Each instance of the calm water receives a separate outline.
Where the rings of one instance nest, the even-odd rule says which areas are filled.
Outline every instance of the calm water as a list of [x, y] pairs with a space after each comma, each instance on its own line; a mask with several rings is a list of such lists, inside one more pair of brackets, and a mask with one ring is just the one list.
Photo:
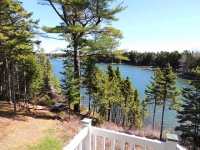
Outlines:
[[[139, 67], [137, 67], [129, 65], [123, 65], [113, 64], [114, 68], [119, 67], [121, 71], [122, 76], [125, 78], [128, 76], [129, 76], [135, 89], [136, 89], [139, 91], [140, 95], [140, 99], [142, 100], [145, 98], [145, 94], [144, 92], [146, 88], [146, 86], [149, 82], [151, 79], [151, 75], [152, 77], [154, 72], [149, 70], [143, 70]], [[173, 129], [177, 124], [176, 118], [175, 118], [177, 114], [176, 111], [166, 109], [165, 112], [165, 117], [164, 124], [165, 128], [170, 129], [170, 127], [173, 131]], [[54, 73], [57, 77], [59, 79], [63, 78], [62, 77], [62, 76], [59, 72], [63, 71], [62, 62], [62, 60], [53, 60], [52, 58], [51, 62], [53, 67]], [[177, 78], [177, 86], [179, 90], [180, 88], [181, 90], [182, 86], [188, 87], [188, 80], [179, 78]], [[160, 107], [157, 111], [156, 116], [156, 123], [158, 127], [160, 125], [161, 115], [161, 110]], [[150, 115], [146, 120], [146, 124], [151, 124], [151, 116], [153, 111], [152, 106], [149, 106], [148, 109], [150, 111]], [[98, 64], [99, 67], [103, 69], [107, 67], [109, 65], [105, 64]], [[87, 104], [87, 98], [85, 95], [84, 101], [83, 99], [82, 104]]]

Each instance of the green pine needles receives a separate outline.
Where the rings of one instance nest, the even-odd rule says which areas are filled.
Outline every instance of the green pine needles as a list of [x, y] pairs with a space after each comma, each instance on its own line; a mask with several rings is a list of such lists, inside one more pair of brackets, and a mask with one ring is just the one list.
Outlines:
[[111, 121], [119, 125], [128, 126], [131, 128], [137, 127], [141, 127], [142, 125], [141, 116], [142, 118], [142, 107], [138, 91], [134, 89], [130, 80], [128, 76], [125, 80], [121, 75], [121, 73], [118, 67], [117, 67], [116, 71], [110, 64], [105, 72], [97, 68], [97, 70], [95, 73], [93, 83], [94, 87], [92, 91], [93, 105], [93, 112], [94, 110], [97, 112], [107, 121]]
[[[163, 70], [157, 69], [154, 73], [154, 79], [152, 76], [153, 81], [150, 82], [148, 86], [147, 84], [147, 90], [145, 90], [145, 92], [147, 96], [145, 100], [147, 104], [152, 104], [154, 109], [153, 114], [153, 122], [152, 127], [154, 131], [155, 127], [155, 118], [156, 108], [157, 106], [161, 106], [162, 108], [161, 124], [160, 133], [160, 140], [162, 140], [162, 136], [164, 123], [164, 118], [165, 110], [166, 108], [176, 110], [180, 107], [180, 104], [178, 96], [180, 95], [180, 91], [178, 89], [177, 91], [176, 80], [176, 74], [172, 72], [172, 68], [168, 63], [165, 68]], [[169, 102], [169, 105], [167, 105], [167, 102]]]
[[184, 143], [187, 141], [188, 141], [192, 144], [190, 145], [200, 146], [200, 103], [200, 67], [197, 67], [195, 71], [196, 76], [196, 80], [190, 81], [190, 85], [193, 87], [189, 87], [187, 88], [183, 87], [182, 92], [182, 96], [183, 104], [182, 102], [181, 107], [178, 111], [178, 116], [177, 114], [178, 121], [180, 125], [175, 128], [175, 130], [180, 131], [181, 131], [181, 137]]
[[[113, 50], [113, 41], [107, 50], [107, 47], [109, 43], [100, 45], [97, 41], [97, 37], [105, 37], [110, 40], [115, 41], [114, 39], [121, 39], [122, 35], [121, 31], [112, 27], [111, 26], [111, 22], [119, 20], [114, 16], [125, 9], [122, 5], [122, 3], [112, 7], [109, 6], [114, 3], [114, 1], [100, 0], [64, 0], [60, 1], [56, 0], [40, 0], [40, 4], [44, 5], [48, 3], [52, 8], [58, 16], [59, 16], [63, 23], [55, 27], [48, 27], [44, 26], [42, 29], [48, 33], [58, 33], [65, 41], [66, 39], [67, 50], [70, 50], [72, 58], [74, 75], [74, 80], [80, 80], [76, 82], [81, 82], [81, 73], [80, 75], [81, 67], [80, 69], [83, 55], [91, 55], [95, 54], [100, 53], [100, 54], [105, 53], [105, 49], [108, 53], [111, 53], [107, 51]], [[74, 111], [77, 112], [79, 111], [79, 103], [74, 104]], [[77, 90], [78, 92], [81, 86], [77, 84]], [[86, 49], [90, 49], [92, 51], [83, 51]], [[118, 41], [114, 44], [117, 45]], [[105, 43], [106, 41], [102, 42]], [[80, 98], [80, 92], [79, 95]]]

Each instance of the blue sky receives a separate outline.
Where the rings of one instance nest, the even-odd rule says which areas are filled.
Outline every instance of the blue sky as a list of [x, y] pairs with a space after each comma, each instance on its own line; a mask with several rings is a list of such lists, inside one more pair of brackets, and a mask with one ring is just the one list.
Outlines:
[[[186, 49], [192, 51], [200, 51], [200, 0], [146, 0], [124, 0], [123, 6], [128, 6], [125, 10], [117, 15], [118, 21], [111, 23], [114, 27], [121, 30], [123, 34], [124, 38], [120, 42], [121, 44], [119, 48], [129, 50], [136, 50], [140, 52], [145, 52], [151, 51], [156, 52], [161, 51], [172, 51], [177, 50], [181, 52]], [[34, 12], [32, 19], [40, 19], [40, 26], [46, 25], [47, 26], [55, 26], [62, 22], [50, 6], [46, 6], [38, 5], [36, 0], [21, 0], [25, 9], [29, 12]], [[60, 47], [63, 48], [67, 46], [67, 43], [63, 41], [59, 41], [51, 39], [45, 39], [39, 38], [42, 42], [41, 46], [48, 52], [52, 51]], [[116, 0], [120, 3], [123, 0]]]

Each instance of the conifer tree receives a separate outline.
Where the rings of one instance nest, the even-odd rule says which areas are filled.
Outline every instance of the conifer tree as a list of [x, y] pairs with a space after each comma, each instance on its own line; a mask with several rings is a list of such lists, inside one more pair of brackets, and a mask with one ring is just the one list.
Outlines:
[[94, 87], [93, 82], [92, 82], [94, 79], [95, 72], [97, 68], [95, 65], [96, 59], [94, 56], [89, 56], [85, 57], [85, 58], [82, 65], [82, 84], [84, 88], [86, 88], [89, 99], [89, 105], [88, 103], [89, 111], [91, 111], [91, 102], [92, 96], [91, 98], [92, 90]]
[[[62, 84], [61, 85], [62, 92], [66, 99], [66, 101], [67, 99], [69, 110], [71, 105], [73, 105], [73, 106], [80, 102], [80, 98], [81, 97], [77, 96], [80, 92], [79, 85], [78, 86], [79, 81], [74, 77], [73, 64], [73, 63], [70, 57], [69, 57], [65, 60], [64, 61], [64, 70], [65, 68], [64, 72], [62, 72], [60, 73], [64, 76], [63, 77], [61, 80]], [[69, 111], [69, 116], [70, 114], [70, 109]]]
[[133, 102], [134, 100], [134, 91], [135, 89], [133, 87], [129, 77], [127, 77], [125, 81], [124, 79], [123, 88], [122, 94], [124, 98], [124, 101], [122, 105], [123, 116], [122, 119], [122, 125], [125, 126], [126, 117], [128, 116], [128, 112], [129, 110], [128, 108], [129, 102]]
[[98, 83], [102, 83], [103, 78], [104, 80], [104, 75], [102, 70], [98, 67], [97, 68], [95, 74], [94, 72], [94, 77], [92, 81], [92, 84], [95, 86], [92, 88], [92, 92], [91, 95], [93, 99], [93, 105], [92, 103], [93, 111], [93, 115], [95, 111], [95, 109], [97, 113], [99, 110], [97, 110], [99, 107], [98, 107], [100, 103], [101, 99], [102, 87], [101, 89], [102, 85]]
[[[120, 12], [125, 9], [120, 4], [115, 7], [110, 8], [109, 5], [114, 1], [98, 0], [93, 1], [75, 0], [64, 0], [60, 1], [54, 0], [43, 0], [43, 2], [40, 1], [41, 4], [47, 4], [44, 2], [48, 2], [51, 5], [53, 9], [61, 19], [64, 23], [53, 28], [49, 27], [43, 27], [43, 30], [49, 33], [61, 33], [64, 37], [69, 43], [68, 47], [70, 47], [73, 52], [73, 60], [75, 76], [73, 77], [77, 80], [80, 80], [80, 65], [81, 59], [80, 61], [81, 50], [85, 47], [94, 47], [95, 51], [100, 50], [95, 48], [96, 46], [96, 41], [92, 39], [97, 35], [101, 35], [104, 34], [111, 37], [122, 37], [121, 32], [115, 28], [108, 26], [112, 21], [116, 21], [117, 19], [114, 15]], [[75, 106], [74, 110], [77, 111], [79, 110], [79, 103]], [[91, 38], [88, 38], [88, 34], [89, 36]]]
[[122, 104], [124, 100], [123, 93], [122, 95], [123, 89], [123, 87], [124, 79], [121, 74], [121, 72], [118, 66], [115, 71], [116, 76], [115, 81], [117, 91], [116, 92], [116, 102], [113, 107], [113, 112], [115, 113], [111, 116], [113, 116], [115, 120], [111, 120], [114, 122], [118, 124], [120, 124], [122, 119], [122, 113], [123, 115], [122, 110], [123, 106]]
[[107, 120], [107, 112], [109, 108], [108, 99], [108, 97], [107, 97], [110, 91], [109, 90], [110, 86], [111, 87], [110, 81], [109, 83], [109, 78], [108, 74], [107, 74], [98, 67], [96, 72], [95, 73], [95, 77], [93, 81], [92, 81], [95, 86], [93, 90], [92, 91], [92, 96], [94, 99], [94, 104], [96, 108], [98, 108], [97, 112], [100, 113], [101, 116], [104, 117], [105, 120]]
[[161, 95], [160, 95], [161, 93], [160, 92], [161, 88], [158, 82], [159, 81], [161, 76], [162, 76], [162, 73], [159, 67], [158, 69], [156, 69], [154, 73], [154, 77], [152, 77], [150, 78], [154, 81], [150, 81], [149, 85], [147, 85], [148, 90], [147, 88], [145, 91], [145, 93], [147, 96], [145, 100], [147, 104], [153, 105], [153, 115], [152, 119], [153, 117], [152, 125], [153, 131], [155, 128], [155, 117], [157, 104], [158, 106], [160, 103]]
[[143, 127], [145, 123], [144, 118], [148, 116], [149, 115], [147, 107], [147, 102], [144, 100], [142, 100], [141, 103], [141, 111], [142, 123]]
[[134, 92], [132, 96], [130, 94], [130, 98], [128, 100], [128, 120], [130, 120], [130, 127], [134, 127], [133, 126], [137, 127], [141, 127], [142, 125], [142, 123], [140, 119], [141, 117], [141, 103], [138, 92], [137, 90], [134, 90]]
[[30, 39], [34, 37], [34, 27], [37, 23], [37, 21], [33, 21], [31, 18], [32, 13], [27, 13], [25, 10], [18, 1], [12, 0], [8, 1], [4, 0], [0, 2], [0, 7], [4, 7], [0, 11], [0, 26], [1, 24], [0, 33], [0, 51], [1, 53], [0, 58], [0, 62], [2, 62], [2, 68], [3, 76], [1, 76], [1, 78], [3, 82], [1, 84], [2, 88], [2, 92], [0, 93], [5, 93], [4, 99], [8, 98], [10, 102], [10, 103], [14, 102], [15, 114], [16, 112], [16, 102], [15, 97], [16, 92], [16, 88], [18, 92], [18, 97], [20, 97], [20, 89], [19, 85], [23, 85], [18, 83], [20, 82], [18, 74], [22, 71], [17, 64], [21, 63], [20, 56], [21, 55], [27, 56], [31, 54], [32, 46], [33, 41]]
[[158, 83], [160, 86], [160, 90], [159, 90], [161, 98], [162, 110], [161, 126], [160, 133], [160, 140], [162, 140], [163, 127], [164, 117], [165, 109], [167, 106], [166, 107], [166, 102], [169, 101], [169, 109], [178, 109], [178, 108], [180, 105], [179, 98], [176, 97], [181, 93], [175, 88], [177, 88], [176, 83], [176, 74], [172, 72], [172, 69], [170, 65], [168, 63], [165, 68], [164, 68], [162, 72], [162, 76], [159, 77]]
[[[107, 69], [107, 73], [109, 78], [109, 81], [107, 82], [113, 83], [112, 86], [110, 90], [114, 90], [114, 89], [116, 82], [114, 82], [116, 77], [115, 71], [113, 67], [114, 66], [109, 65]], [[108, 116], [108, 121], [110, 121], [111, 109], [112, 101], [109, 100], [108, 103], [109, 103]], [[112, 99], [111, 97], [115, 96], [113, 95], [107, 95]]]
[[181, 131], [181, 137], [184, 141], [187, 140], [193, 143], [194, 143], [195, 146], [200, 146], [200, 103], [200, 67], [197, 67], [195, 71], [196, 76], [196, 80], [190, 81], [189, 84], [193, 86], [187, 88], [183, 87], [182, 92], [182, 96], [183, 104], [182, 102], [181, 107], [178, 111], [178, 116], [177, 114], [178, 122], [180, 125], [175, 128], [176, 131]]

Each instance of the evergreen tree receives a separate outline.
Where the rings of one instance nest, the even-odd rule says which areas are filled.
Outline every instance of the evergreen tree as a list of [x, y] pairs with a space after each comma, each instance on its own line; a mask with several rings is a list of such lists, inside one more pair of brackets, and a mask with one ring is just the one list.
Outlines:
[[92, 92], [92, 96], [94, 99], [94, 104], [97, 109], [98, 109], [97, 112], [100, 113], [100, 116], [104, 117], [105, 120], [107, 120], [107, 112], [109, 108], [109, 106], [107, 96], [109, 93], [109, 89], [111, 86], [111, 84], [110, 84], [108, 75], [104, 72], [98, 67], [96, 72], [95, 73], [95, 77], [93, 81], [92, 81], [95, 86]]
[[[80, 58], [81, 54], [81, 50], [85, 47], [92, 47], [97, 51], [102, 49], [96, 49], [96, 41], [92, 39], [97, 35], [102, 35], [104, 34], [108, 36], [116, 38], [117, 37], [122, 37], [121, 32], [114, 28], [109, 26], [111, 21], [116, 21], [117, 19], [114, 15], [120, 12], [125, 9], [120, 4], [115, 7], [110, 8], [108, 5], [114, 1], [98, 0], [94, 1], [72, 0], [65, 0], [61, 1], [53, 0], [43, 0], [44, 3], [40, 1], [42, 5], [46, 2], [48, 2], [59, 16], [64, 23], [53, 28], [43, 27], [43, 31], [44, 30], [49, 33], [61, 33], [68, 42], [70, 43], [68, 47], [73, 51], [73, 55], [74, 73], [75, 71], [74, 77], [76, 80], [80, 80], [80, 64], [81, 60]], [[75, 111], [79, 111], [79, 103], [73, 107]], [[88, 34], [89, 36], [91, 38], [88, 38]], [[60, 6], [59, 8], [56, 6]]]
[[[114, 82], [116, 77], [115, 71], [113, 67], [114, 66], [109, 65], [107, 69], [107, 73], [109, 78], [109, 81], [107, 82], [113, 83], [111, 89], [109, 90], [114, 90], [115, 84], [117, 82]], [[111, 109], [112, 101], [109, 100], [108, 104], [109, 102], [108, 116], [108, 121], [110, 121]], [[110, 95], [109, 96], [112, 100], [111, 96], [112, 97], [115, 95]]]
[[127, 115], [128, 117], [128, 113], [129, 109], [128, 108], [129, 102], [134, 102], [134, 89], [131, 82], [129, 77], [127, 77], [125, 81], [124, 79], [123, 88], [122, 94], [124, 98], [124, 101], [122, 105], [123, 116], [122, 119], [122, 125], [125, 126], [126, 120]]
[[152, 119], [153, 117], [152, 125], [153, 131], [155, 128], [155, 120], [156, 108], [158, 104], [159, 106], [161, 98], [160, 92], [161, 88], [158, 82], [159, 81], [161, 76], [162, 76], [162, 73], [159, 67], [158, 69], [156, 69], [154, 73], [154, 77], [152, 77], [150, 78], [154, 81], [150, 81], [149, 85], [147, 85], [148, 90], [147, 88], [145, 91], [145, 93], [147, 96], [145, 100], [147, 104], [153, 105], [153, 115]]
[[158, 83], [160, 87], [160, 90], [159, 90], [161, 98], [162, 110], [161, 126], [160, 133], [160, 140], [162, 140], [163, 127], [164, 117], [165, 110], [166, 106], [166, 102], [169, 101], [169, 109], [178, 109], [178, 108], [180, 105], [179, 98], [176, 97], [181, 93], [175, 88], [177, 88], [176, 83], [176, 74], [172, 72], [172, 69], [170, 65], [168, 63], [162, 72], [162, 76], [159, 77]]
[[148, 116], [149, 115], [147, 107], [147, 102], [144, 100], [142, 100], [141, 105], [141, 111], [142, 123], [143, 127], [145, 123], [144, 118]]
[[92, 90], [94, 87], [93, 82], [92, 82], [94, 79], [95, 72], [97, 68], [95, 65], [96, 59], [94, 56], [88, 56], [87, 58], [86, 56], [83, 62], [82, 69], [83, 70], [82, 73], [82, 81], [83, 79], [82, 84], [84, 88], [86, 88], [87, 92], [86, 95], [87, 93], [89, 98], [89, 102], [88, 107], [89, 107], [89, 111], [91, 111], [91, 98]]
[[[69, 110], [72, 103], [73, 106], [80, 102], [80, 98], [81, 97], [77, 96], [80, 92], [80, 89], [76, 87], [78, 86], [79, 87], [78, 83], [80, 82], [78, 80], [74, 78], [73, 63], [71, 59], [70, 58], [69, 56], [68, 59], [64, 60], [64, 67], [65, 71], [60, 73], [64, 76], [61, 80], [62, 84], [61, 85], [62, 92], [68, 102], [68, 104]], [[70, 114], [70, 110], [69, 111], [69, 116]]]
[[140, 119], [141, 117], [141, 102], [139, 96], [139, 94], [137, 90], [134, 90], [134, 94], [131, 96], [130, 94], [130, 98], [128, 100], [128, 120], [130, 120], [130, 127], [134, 126], [137, 127], [141, 127], [142, 125], [142, 123]]
[[43, 77], [42, 76], [43, 80], [42, 87], [41, 92], [42, 90], [41, 94], [43, 95], [47, 95], [45, 94], [49, 95], [51, 91], [51, 86], [50, 82], [51, 78], [50, 80], [52, 73], [52, 67], [49, 59], [47, 59], [44, 53], [40, 52], [37, 55], [38, 59], [38, 63], [40, 66]]
[[123, 121], [121, 121], [122, 119], [123, 113], [122, 111], [124, 99], [122, 92], [123, 92], [123, 87], [124, 79], [121, 74], [121, 72], [118, 66], [115, 71], [116, 76], [115, 80], [116, 88], [117, 86], [116, 97], [116, 104], [114, 104], [113, 109], [114, 114], [112, 115], [115, 119], [115, 121], [113, 121], [113, 118], [112, 121], [118, 124], [119, 124]]
[[181, 136], [184, 141], [187, 140], [191, 141], [193, 142], [195, 146], [200, 146], [200, 67], [197, 67], [195, 73], [196, 71], [196, 80], [190, 81], [190, 83], [189, 84], [193, 86], [187, 88], [183, 87], [182, 92], [182, 96], [183, 104], [182, 102], [181, 107], [178, 111], [178, 116], [177, 114], [178, 122], [179, 123], [181, 124], [174, 129], [177, 131], [181, 131]]
[[[30, 39], [34, 37], [34, 28], [37, 23], [37, 21], [33, 21], [31, 18], [32, 13], [27, 13], [25, 10], [18, 1], [12, 0], [8, 1], [4, 0], [0, 2], [1, 7], [3, 7], [0, 12], [0, 26], [1, 24], [0, 33], [0, 51], [1, 53], [0, 58], [0, 62], [2, 62], [2, 69], [3, 75], [1, 75], [2, 82], [0, 83], [2, 87], [1, 93], [5, 99], [9, 98], [8, 99], [10, 103], [14, 103], [14, 111], [16, 115], [16, 90], [17, 88], [18, 97], [20, 102], [20, 93], [22, 93], [20, 90], [20, 85], [25, 85], [25, 83], [23, 84], [19, 84], [20, 80], [19, 76], [20, 72], [25, 72], [21, 70], [20, 69], [19, 64], [21, 63], [20, 56], [22, 55], [26, 56], [31, 55], [32, 45], [33, 41]], [[26, 92], [25, 90], [24, 93]]]

